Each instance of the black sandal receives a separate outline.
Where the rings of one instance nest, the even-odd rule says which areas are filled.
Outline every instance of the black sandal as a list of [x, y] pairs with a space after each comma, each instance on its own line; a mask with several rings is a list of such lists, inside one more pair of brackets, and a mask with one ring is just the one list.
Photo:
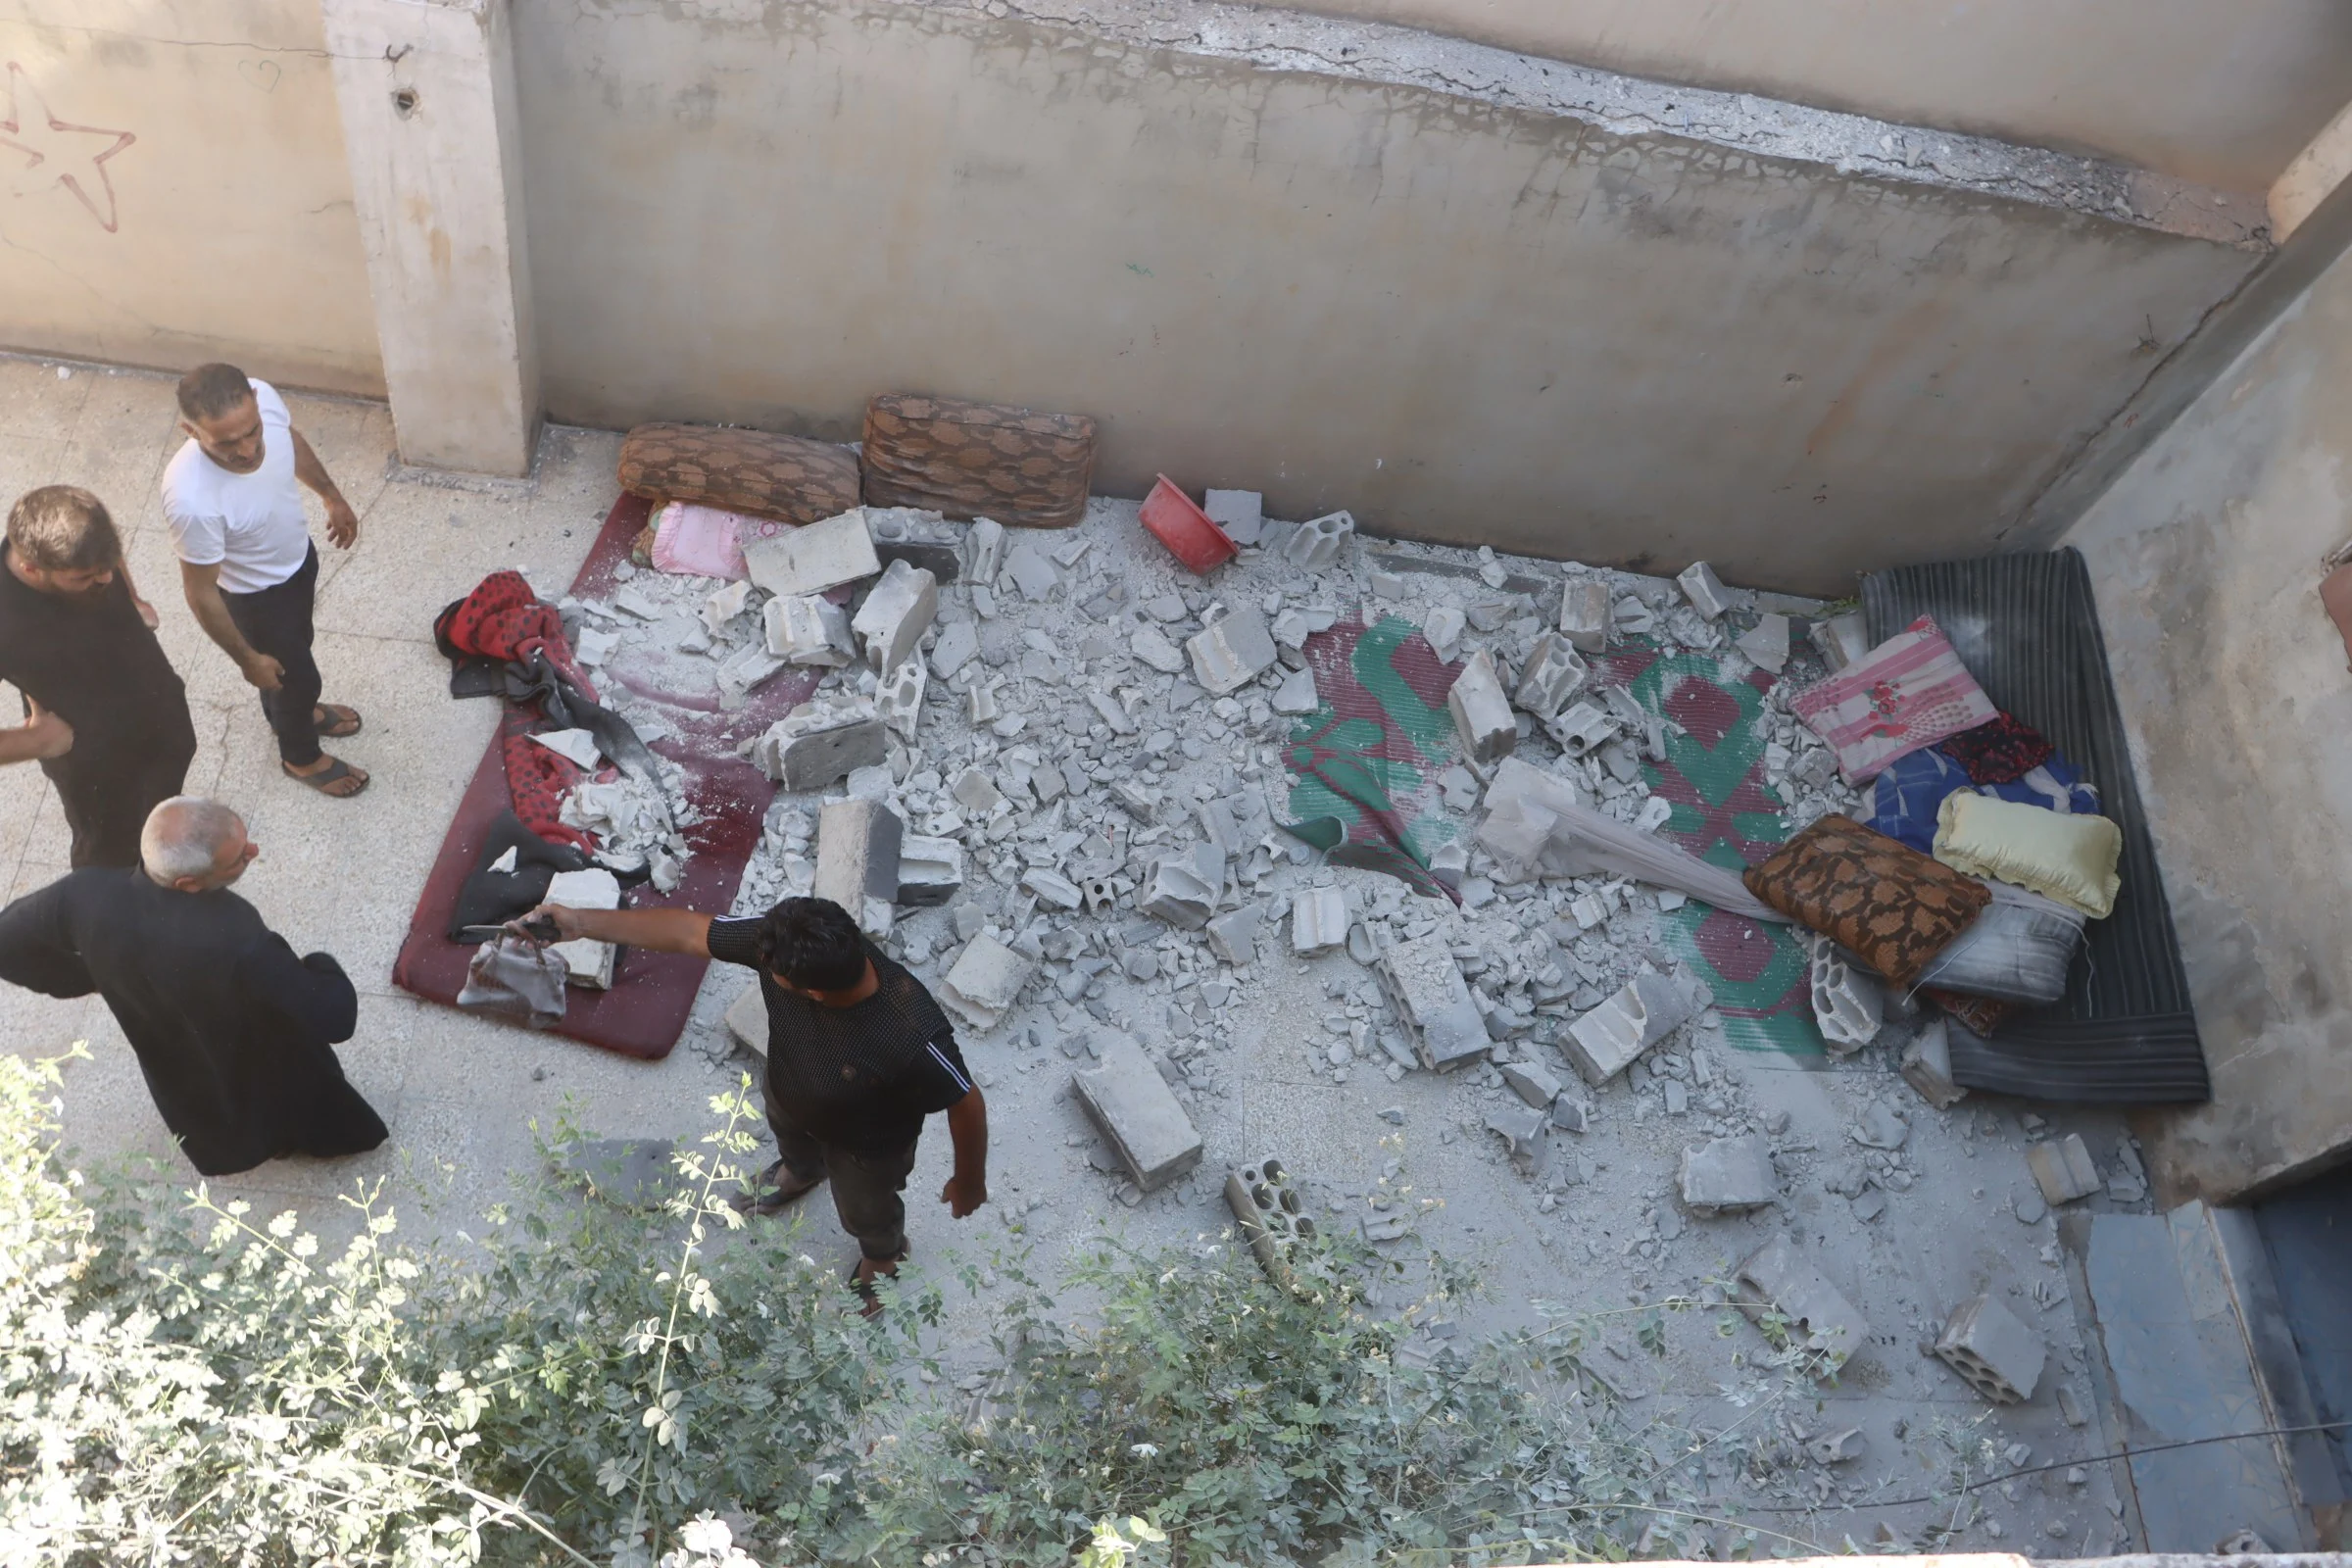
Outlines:
[[281, 768], [288, 777], [333, 799], [352, 799], [365, 791], [370, 779], [363, 777], [357, 787], [346, 791], [333, 790], [330, 786], [355, 777], [355, 770], [339, 759], [329, 758], [329, 766], [317, 772], [305, 774], [295, 771], [292, 766], [281, 761]]
[[320, 703], [314, 707], [314, 721], [316, 734], [321, 739], [342, 739], [361, 734], [365, 722], [357, 710], [344, 705]]
[[753, 1189], [730, 1200], [731, 1205], [739, 1212], [761, 1217], [772, 1217], [821, 1184], [826, 1178], [822, 1175], [808, 1180], [786, 1184], [783, 1179], [786, 1169], [783, 1159], [778, 1159], [759, 1176]]

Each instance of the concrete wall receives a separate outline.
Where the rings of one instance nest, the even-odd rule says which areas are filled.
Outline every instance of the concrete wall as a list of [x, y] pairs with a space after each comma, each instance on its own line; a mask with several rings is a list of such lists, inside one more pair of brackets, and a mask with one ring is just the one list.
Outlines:
[[166, 368], [226, 358], [271, 379], [328, 390], [380, 394], [382, 383], [367, 279], [317, 0], [0, 0], [0, 346]]
[[2352, 529], [2352, 261], [2338, 260], [2100, 499], [2067, 536], [2089, 560], [2119, 696], [2128, 719], [2214, 1080], [2212, 1105], [2163, 1117], [2152, 1146], [2159, 1182], [2173, 1194], [2226, 1200], [2352, 1150], [2352, 678], [2343, 645], [2316, 599], [2322, 559]]
[[[2002, 196], [1903, 172], [1839, 172], [1895, 143], [1875, 122], [1831, 126], [1852, 149], [1810, 161], [1635, 126], [1622, 83], [1585, 83], [1570, 105], [1560, 69], [1462, 43], [1281, 31], [1278, 17], [1161, 6], [1152, 24], [1189, 46], [946, 5], [743, 0], [656, 8], [597, 0], [514, 0], [531, 262], [550, 417], [602, 426], [681, 417], [850, 436], [871, 393], [915, 389], [1086, 411], [1105, 420], [1102, 486], [1138, 495], [1161, 469], [1185, 483], [1263, 487], [1277, 516], [1348, 507], [1373, 530], [1670, 567], [1709, 554], [1738, 581], [1846, 592], [1862, 568], [1980, 552], [2259, 256], [2107, 216], [2133, 203], [2090, 167], [2028, 176], [2010, 149], [1975, 150]], [[1198, 42], [1211, 21], [1234, 40], [1220, 52]]]
[[2265, 188], [2352, 94], [2352, 11], [2337, 0], [1305, 0], [1306, 10], [1403, 24], [1659, 79], [1748, 91], [1907, 122], [2098, 154], [2203, 182], [2248, 191]]

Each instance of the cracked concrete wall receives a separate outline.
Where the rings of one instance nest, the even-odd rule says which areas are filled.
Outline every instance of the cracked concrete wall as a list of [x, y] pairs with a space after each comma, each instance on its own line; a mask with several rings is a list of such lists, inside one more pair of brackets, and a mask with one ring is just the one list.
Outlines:
[[2015, 513], [2259, 258], [2259, 248], [2169, 232], [2175, 210], [2230, 235], [2228, 204], [2119, 170], [1726, 98], [1690, 120], [1690, 96], [1424, 34], [1243, 8], [1142, 0], [1093, 22], [882, 0], [515, 0], [517, 68], [532, 263], [550, 417], [613, 427], [653, 418], [730, 420], [846, 438], [872, 393], [918, 389], [1089, 412], [1104, 420], [1102, 487], [1139, 496], [1160, 470], [1186, 484], [1262, 487], [1277, 516], [1349, 507], [1373, 530], [1653, 567], [1709, 555], [1736, 581], [1849, 593], [1858, 569], [1990, 550]]
[[383, 383], [364, 260], [317, 0], [0, 0], [0, 342], [13, 348], [170, 368], [225, 358], [264, 377], [325, 390], [380, 395]]
[[2352, 259], [2339, 259], [2103, 495], [2066, 536], [2089, 562], [2117, 690], [2129, 726], [2214, 1081], [2212, 1104], [2151, 1118], [2150, 1160], [2162, 1193], [2223, 1201], [2352, 1154], [2352, 942], [2347, 942], [2346, 888], [2352, 886], [2352, 677], [2343, 644], [2317, 600], [2323, 558], [2352, 531]]
[[2263, 190], [2352, 95], [2352, 9], [2332, 0], [1304, 0], [1303, 9], [1410, 25], [1662, 80], [1747, 91], [2029, 144], [2085, 152], [2238, 191]]

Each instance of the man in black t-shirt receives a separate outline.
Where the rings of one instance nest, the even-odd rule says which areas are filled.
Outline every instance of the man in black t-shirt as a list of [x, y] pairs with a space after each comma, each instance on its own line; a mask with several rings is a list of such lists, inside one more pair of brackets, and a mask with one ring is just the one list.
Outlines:
[[849, 914], [830, 900], [794, 897], [760, 917], [720, 918], [679, 909], [613, 911], [545, 906], [565, 939], [583, 937], [740, 964], [757, 970], [770, 1025], [764, 1102], [782, 1156], [762, 1174], [743, 1207], [771, 1215], [829, 1178], [839, 1219], [862, 1250], [854, 1282], [873, 1309], [870, 1283], [875, 1276], [893, 1274], [906, 1251], [903, 1193], [925, 1116], [945, 1110], [955, 1152], [955, 1170], [940, 1196], [959, 1220], [986, 1202], [986, 1103], [969, 1077], [946, 1015], [914, 976], [867, 943]]
[[0, 730], [0, 763], [38, 760], [56, 789], [72, 834], [71, 864], [74, 868], [137, 866], [141, 828], [154, 806], [179, 794], [197, 744], [182, 686], [155, 638], [156, 612], [136, 595], [123, 563], [120, 537], [104, 506], [87, 490], [58, 484], [29, 491], [11, 508], [0, 552], [0, 679], [16, 686], [24, 699], [25, 723]]

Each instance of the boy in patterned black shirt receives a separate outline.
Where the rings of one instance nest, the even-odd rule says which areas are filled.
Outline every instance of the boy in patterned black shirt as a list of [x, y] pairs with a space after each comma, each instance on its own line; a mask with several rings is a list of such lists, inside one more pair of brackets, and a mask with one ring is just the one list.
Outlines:
[[946, 1015], [916, 978], [866, 941], [845, 909], [828, 900], [794, 897], [760, 917], [721, 918], [680, 909], [618, 911], [545, 907], [564, 938], [584, 937], [746, 965], [758, 971], [770, 1028], [764, 1090], [767, 1116], [781, 1152], [741, 1205], [761, 1215], [774, 1213], [829, 1178], [840, 1222], [858, 1242], [862, 1254], [853, 1281], [872, 1309], [871, 1280], [895, 1272], [906, 1250], [903, 1194], [925, 1116], [945, 1110], [955, 1151], [955, 1170], [940, 1196], [959, 1220], [986, 1202], [986, 1105], [964, 1065]]

